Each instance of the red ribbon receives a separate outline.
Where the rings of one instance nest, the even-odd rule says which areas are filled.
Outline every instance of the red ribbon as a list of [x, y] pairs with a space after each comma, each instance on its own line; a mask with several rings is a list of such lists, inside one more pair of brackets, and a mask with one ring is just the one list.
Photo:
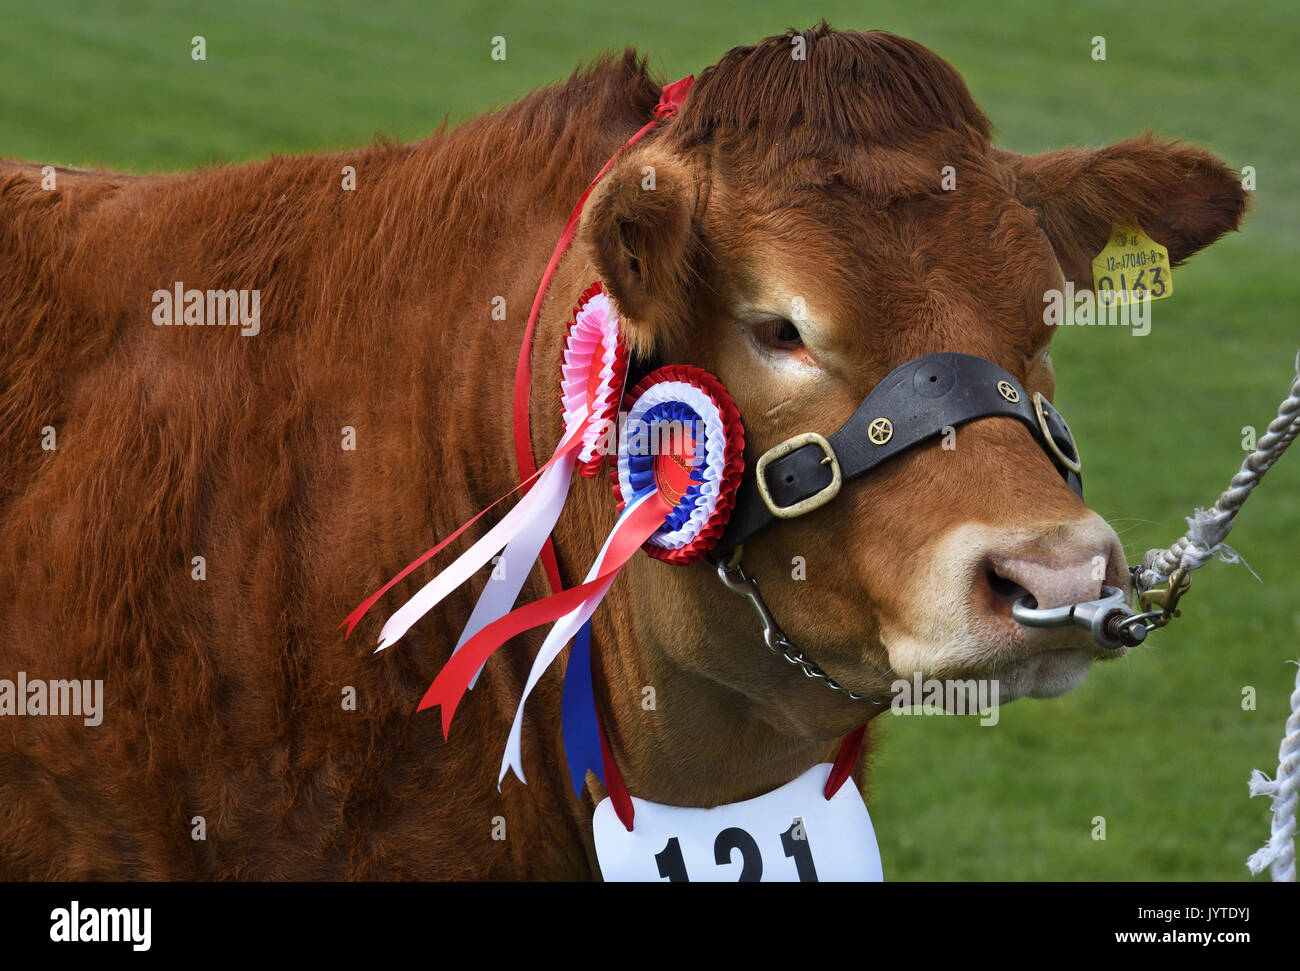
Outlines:
[[842, 738], [841, 745], [824, 790], [825, 799], [830, 800], [850, 776], [857, 759], [867, 726], [865, 724]]
[[[588, 196], [627, 148], [636, 143], [661, 120], [669, 118], [681, 107], [694, 81], [693, 74], [663, 87], [659, 102], [653, 110], [654, 120], [639, 129], [609, 160], [587, 187], [572, 210], [546, 268], [527, 321], [517, 364], [513, 398], [514, 443], [518, 470], [524, 482], [532, 482], [535, 463], [531, 445], [529, 404], [531, 384], [531, 353], [534, 335], [543, 300], [561, 257], [570, 245]], [[632, 823], [632, 809], [625, 785], [612, 758], [605, 752], [606, 783], [619, 818], [630, 831]], [[541, 552], [541, 561], [552, 590], [561, 590], [562, 583], [552, 541], [548, 538]], [[622, 793], [622, 799], [613, 797], [615, 790]], [[605, 744], [603, 730], [600, 741]]]
[[610, 751], [599, 713], [597, 708], [596, 720], [601, 750], [607, 794], [616, 813], [617, 818], [622, 822], [628, 832], [633, 832], [634, 807], [624, 781]]

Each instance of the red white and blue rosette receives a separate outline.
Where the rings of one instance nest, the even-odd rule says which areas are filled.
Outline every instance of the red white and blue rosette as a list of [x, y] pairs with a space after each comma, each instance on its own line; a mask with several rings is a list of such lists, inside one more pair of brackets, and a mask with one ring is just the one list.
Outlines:
[[633, 389], [619, 444], [616, 466], [611, 476], [620, 511], [632, 500], [654, 490], [668, 510], [662, 524], [642, 548], [651, 556], [669, 563], [686, 564], [700, 560], [716, 543], [730, 518], [743, 468], [744, 433], [740, 415], [724, 386], [708, 372], [687, 365], [672, 365], [651, 372]]
[[577, 467], [583, 476], [590, 478], [597, 475], [616, 432], [617, 413], [622, 397], [627, 372], [628, 354], [619, 334], [619, 317], [611, 300], [600, 282], [596, 282], [583, 293], [567, 327], [561, 367], [560, 395], [566, 428], [581, 420], [585, 423], [577, 458]]

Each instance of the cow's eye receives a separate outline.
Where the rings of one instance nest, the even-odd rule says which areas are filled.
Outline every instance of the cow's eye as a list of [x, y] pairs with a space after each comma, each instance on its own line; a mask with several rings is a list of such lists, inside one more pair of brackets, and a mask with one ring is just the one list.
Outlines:
[[803, 346], [803, 339], [796, 325], [788, 319], [779, 317], [768, 317], [757, 322], [754, 326], [754, 331], [760, 342], [765, 346], [780, 350], [794, 350]]

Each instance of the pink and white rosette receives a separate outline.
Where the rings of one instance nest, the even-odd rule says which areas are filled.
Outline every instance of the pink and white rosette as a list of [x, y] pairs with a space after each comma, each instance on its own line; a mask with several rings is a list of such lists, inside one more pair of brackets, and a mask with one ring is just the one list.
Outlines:
[[585, 409], [587, 421], [577, 459], [578, 470], [587, 478], [597, 476], [616, 431], [617, 411], [622, 398], [628, 365], [627, 351], [620, 338], [618, 314], [611, 300], [599, 281], [584, 292], [567, 329], [561, 368], [560, 394], [566, 428], [570, 426]]

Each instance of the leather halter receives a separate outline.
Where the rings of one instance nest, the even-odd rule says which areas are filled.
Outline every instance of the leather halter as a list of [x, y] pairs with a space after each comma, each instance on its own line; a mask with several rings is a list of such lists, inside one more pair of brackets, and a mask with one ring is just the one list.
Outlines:
[[1063, 418], [1040, 392], [1031, 397], [1013, 376], [987, 359], [959, 353], [941, 352], [918, 357], [892, 370], [872, 391], [842, 427], [828, 438], [812, 432], [797, 435], [768, 450], [747, 473], [738, 491], [735, 509], [717, 548], [721, 559], [774, 520], [799, 517], [823, 506], [839, 495], [843, 483], [866, 474], [890, 459], [965, 422], [992, 416], [1012, 417], [1022, 422], [1056, 465], [1069, 487], [1082, 498], [1081, 466], [1073, 437]]

